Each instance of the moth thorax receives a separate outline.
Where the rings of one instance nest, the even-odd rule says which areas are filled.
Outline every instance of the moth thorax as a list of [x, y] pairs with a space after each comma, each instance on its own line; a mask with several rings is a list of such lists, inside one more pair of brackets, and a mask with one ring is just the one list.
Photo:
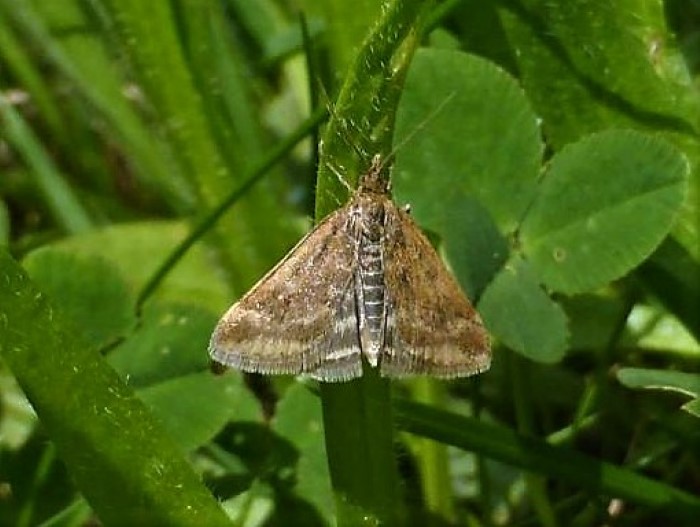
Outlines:
[[384, 204], [379, 200], [370, 199], [365, 199], [361, 206], [361, 231], [363, 239], [363, 243], [381, 243], [383, 237], [385, 216]]

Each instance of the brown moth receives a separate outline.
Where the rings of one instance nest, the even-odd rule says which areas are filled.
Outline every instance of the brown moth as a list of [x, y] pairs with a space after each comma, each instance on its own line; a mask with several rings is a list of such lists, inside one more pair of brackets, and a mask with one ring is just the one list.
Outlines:
[[397, 207], [389, 198], [388, 179], [381, 176], [383, 165], [376, 155], [368, 172], [362, 176], [359, 186], [347, 204], [324, 219], [288, 253], [286, 257], [225, 313], [212, 335], [209, 350], [211, 357], [217, 362], [243, 371], [267, 374], [307, 374], [321, 381], [346, 381], [362, 375], [362, 357], [385, 376], [394, 377], [422, 374], [443, 378], [466, 376], [485, 371], [490, 365], [489, 339], [480, 318], [419, 228], [407, 212]]

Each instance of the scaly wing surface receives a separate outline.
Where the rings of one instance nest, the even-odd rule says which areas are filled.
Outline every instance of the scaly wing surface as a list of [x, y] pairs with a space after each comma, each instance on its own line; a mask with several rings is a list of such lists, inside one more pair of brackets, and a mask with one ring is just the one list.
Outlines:
[[347, 229], [347, 210], [343, 208], [330, 215], [308, 235], [271, 271], [223, 316], [213, 333], [209, 349], [211, 357], [217, 362], [243, 371], [270, 374], [294, 374], [305, 373], [324, 381], [348, 380], [362, 374], [354, 283], [354, 243]]
[[387, 309], [385, 339], [381, 360], [381, 373], [387, 376], [400, 377], [415, 374], [424, 374], [445, 378], [473, 375], [489, 368], [491, 355], [488, 336], [478, 314], [464, 295], [456, 281], [446, 268], [429, 242], [409, 215], [387, 200], [385, 218], [384, 265]]

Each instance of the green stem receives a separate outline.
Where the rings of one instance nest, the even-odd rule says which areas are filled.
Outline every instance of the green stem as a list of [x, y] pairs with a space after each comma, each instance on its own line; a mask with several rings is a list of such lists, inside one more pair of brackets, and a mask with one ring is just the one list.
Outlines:
[[[441, 524], [455, 522], [455, 517], [448, 457], [445, 445], [426, 438], [416, 438], [415, 445], [417, 452], [416, 459], [420, 470], [423, 492], [426, 508], [431, 518], [435, 518]], [[446, 395], [444, 383], [427, 377], [421, 377], [411, 382], [411, 389], [414, 400], [439, 408], [444, 407]]]
[[[322, 218], [347, 198], [347, 191], [335, 174], [336, 169], [351, 183], [368, 167], [373, 155], [390, 153], [395, 114], [408, 65], [419, 40], [420, 30], [432, 3], [415, 0], [395, 0], [384, 10], [380, 20], [361, 48], [343, 84], [328, 126], [323, 135], [318, 179], [316, 218]], [[389, 382], [366, 365], [363, 377], [350, 383], [323, 384], [321, 388], [326, 446], [331, 477], [336, 499], [338, 525], [357, 525], [372, 522], [387, 525], [399, 525], [403, 516], [394, 456]]]
[[369, 168], [372, 158], [376, 153], [385, 156], [391, 152], [395, 115], [409, 63], [419, 42], [422, 28], [432, 5], [433, 1], [395, 0], [387, 8], [379, 22], [363, 45], [343, 84], [327, 127], [323, 135], [318, 177], [316, 217], [321, 219], [338, 206], [338, 198], [347, 198], [347, 188], [338, 180], [337, 173], [341, 172], [347, 183], [353, 184], [361, 174]]
[[[528, 375], [529, 371], [528, 363], [518, 355], [510, 352], [509, 357], [511, 383], [513, 387], [513, 395], [519, 432], [529, 436], [534, 434], [534, 420]], [[530, 473], [525, 473], [524, 477], [527, 489], [527, 494], [537, 515], [540, 524], [546, 527], [557, 527], [557, 522], [553, 507], [546, 490], [546, 480], [541, 476]]]
[[401, 519], [399, 484], [394, 458], [390, 386], [386, 379], [381, 378], [373, 368], [366, 366], [363, 377], [348, 383], [322, 383], [321, 390], [325, 435], [331, 478], [336, 498], [338, 525], [358, 525], [365, 522], [392, 525], [400, 524]]

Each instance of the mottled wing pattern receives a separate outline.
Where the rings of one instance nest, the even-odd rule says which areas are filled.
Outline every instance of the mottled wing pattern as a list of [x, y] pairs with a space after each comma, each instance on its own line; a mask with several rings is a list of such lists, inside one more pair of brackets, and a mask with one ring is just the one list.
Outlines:
[[488, 336], [477, 313], [465, 297], [456, 281], [447, 270], [433, 248], [409, 215], [387, 200], [385, 208], [384, 259], [387, 311], [384, 349], [381, 358], [381, 374], [388, 376], [399, 377], [414, 374], [424, 374], [445, 378], [468, 376], [488, 369], [490, 362], [490, 348]]
[[292, 374], [307, 373], [323, 381], [347, 380], [362, 375], [358, 329], [356, 317], [353, 268], [354, 262], [354, 244], [346, 229], [347, 212], [342, 208], [328, 217], [308, 235], [270, 272], [223, 316], [213, 333], [209, 349], [211, 357], [216, 361], [243, 371], [270, 374]]

